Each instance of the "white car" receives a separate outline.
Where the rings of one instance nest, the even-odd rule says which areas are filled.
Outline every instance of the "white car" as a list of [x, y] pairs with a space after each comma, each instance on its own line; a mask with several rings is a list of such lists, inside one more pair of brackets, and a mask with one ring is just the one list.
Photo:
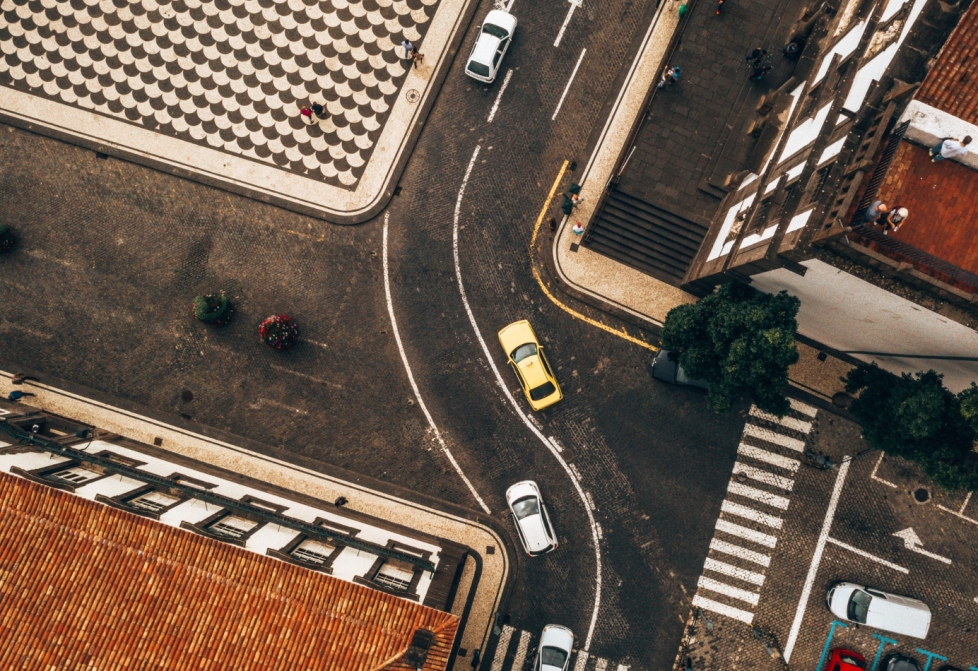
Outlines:
[[529, 557], [538, 556], [554, 550], [558, 544], [552, 525], [537, 484], [532, 481], [522, 481], [511, 486], [506, 493], [506, 500], [514, 519], [520, 540]]
[[541, 634], [534, 671], [567, 671], [574, 642], [574, 636], [571, 630], [561, 625], [552, 624], [544, 627]]
[[468, 76], [486, 83], [492, 83], [495, 79], [499, 70], [502, 59], [510, 45], [517, 23], [516, 17], [502, 10], [491, 10], [480, 27], [480, 32], [466, 65], [465, 72]]
[[931, 617], [929, 606], [918, 600], [886, 593], [854, 583], [843, 582], [834, 586], [828, 591], [826, 599], [830, 611], [838, 618], [886, 631], [922, 639], [928, 634]]

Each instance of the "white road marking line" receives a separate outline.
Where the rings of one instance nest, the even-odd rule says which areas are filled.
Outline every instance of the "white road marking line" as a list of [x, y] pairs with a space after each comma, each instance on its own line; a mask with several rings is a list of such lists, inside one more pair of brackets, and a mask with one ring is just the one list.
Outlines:
[[510, 642], [511, 637], [515, 630], [514, 628], [508, 625], [504, 625], [498, 641], [491, 669], [491, 671], [501, 671]]
[[976, 520], [964, 515], [964, 512], [970, 501], [973, 492], [968, 492], [964, 500], [963, 504], [958, 511], [954, 511], [938, 503], [937, 507], [943, 510], [972, 523], [978, 525], [978, 520]]
[[458, 474], [486, 514], [491, 515], [491, 511], [462, 470], [460, 466], [448, 448], [427, 407], [423, 400], [409, 364], [398, 329], [393, 307], [390, 286], [388, 256], [388, 235], [389, 213], [385, 213], [383, 232], [383, 255], [382, 259], [384, 274], [384, 282], [387, 306], [394, 336], [409, 382], [420, 407], [428, 422], [440, 447]]
[[807, 605], [833, 521], [847, 473], [852, 460], [843, 460], [840, 465], [838, 474], [826, 513], [821, 532], [817, 542], [810, 568], [808, 573], [784, 650], [784, 658], [786, 662], [790, 661], [790, 657], [797, 640]]
[[763, 585], [765, 579], [764, 575], [710, 558], [707, 558], [704, 565], [704, 570], [708, 570], [742, 580], [759, 586]]
[[831, 543], [847, 550], [905, 574], [909, 573], [908, 569], [888, 561], [864, 551], [842, 542], [828, 536], [827, 542]]
[[581, 3], [571, 0], [570, 3], [570, 7], [556, 38], [553, 46], [558, 47], [561, 41], [565, 31], [576, 9]]
[[486, 123], [491, 123], [498, 110], [502, 97], [512, 77], [513, 71], [512, 69], [508, 69], [493, 106], [492, 107]]
[[573, 70], [552, 117], [552, 121], [555, 120], [560, 110], [571, 85], [578, 71], [580, 65], [587, 50], [588, 49], [584, 48]]
[[734, 587], [707, 577], [701, 576], [698, 581], [698, 587], [749, 603], [755, 606], [757, 605], [759, 595], [757, 593]]
[[745, 485], [731, 480], [727, 488], [728, 493], [751, 499], [782, 510], [787, 510], [790, 502], [788, 498], [772, 494], [766, 491]]
[[789, 478], [772, 474], [766, 471], [736, 461], [733, 470], [734, 475], [742, 474], [749, 478], [778, 488], [787, 491], [791, 491], [793, 487], [793, 480]]
[[459, 251], [459, 225], [461, 204], [465, 189], [481, 147], [477, 145], [466, 170], [458, 195], [454, 212], [453, 229], [453, 255], [457, 282], [463, 304], [471, 325], [487, 361], [495, 376], [499, 387], [510, 403], [515, 412], [529, 429], [551, 453], [568, 475], [584, 506], [591, 529], [593, 547], [595, 555], [595, 595], [589, 627], [582, 650], [578, 656], [585, 659], [592, 640], [600, 608], [602, 572], [600, 538], [600, 529], [597, 524], [580, 481], [555, 446], [548, 441], [539, 428], [524, 414], [500, 373], [478, 326], [466, 294], [461, 274]]
[[883, 460], [885, 456], [885, 452], [881, 452], [880, 457], [877, 462], [870, 476], [872, 480], [874, 480], [897, 490], [898, 486], [894, 483], [884, 480], [876, 475], [877, 471]]
[[790, 407], [795, 410], [803, 414], [813, 417], [817, 414], [817, 408], [806, 404], [793, 398], [789, 398]]
[[516, 0], [509, 0], [509, 1], [505, 6], [505, 11], [510, 12], [515, 1]]
[[563, 451], [563, 447], [559, 444], [554, 436], [550, 436], [548, 439], [558, 451], [558, 452], [562, 452]]
[[[629, 671], [630, 667], [628, 665], [620, 664], [619, 664], [617, 668], [617, 671]], [[975, 600], [978, 601], [978, 599]]]
[[788, 416], [780, 418], [774, 415], [761, 410], [753, 405], [750, 410], [750, 415], [756, 417], [769, 421], [805, 434], [811, 433], [812, 423], [808, 422]]
[[522, 631], [520, 637], [518, 645], [511, 668], [511, 671], [522, 671], [530, 641], [531, 633], [527, 631]]
[[575, 661], [574, 671], [584, 671], [587, 661], [589, 656], [587, 652], [582, 650], [578, 652], [577, 657]]
[[753, 613], [726, 605], [698, 595], [691, 600], [693, 605], [702, 609], [714, 612], [751, 625], [753, 618]]
[[767, 555], [751, 550], [714, 538], [710, 544], [710, 549], [722, 553], [740, 558], [766, 567], [770, 566], [771, 558]]
[[720, 519], [718, 519], [715, 526], [717, 530], [727, 533], [731, 535], [746, 539], [767, 547], [774, 548], [778, 539], [771, 535], [760, 532]]
[[608, 664], [608, 660], [603, 658], [598, 658], [596, 664], [595, 671], [606, 671]]
[[800, 465], [799, 461], [765, 450], [741, 442], [738, 448], [738, 453], [744, 456], [776, 466], [793, 472], [797, 471]]
[[783, 519], [775, 516], [760, 512], [752, 508], [735, 503], [728, 500], [723, 500], [721, 507], [721, 511], [728, 514], [740, 517], [768, 526], [781, 530], [783, 523]]
[[801, 440], [789, 437], [771, 430], [747, 423], [744, 428], [744, 435], [754, 437], [784, 447], [803, 453], [805, 446], [805, 442]]

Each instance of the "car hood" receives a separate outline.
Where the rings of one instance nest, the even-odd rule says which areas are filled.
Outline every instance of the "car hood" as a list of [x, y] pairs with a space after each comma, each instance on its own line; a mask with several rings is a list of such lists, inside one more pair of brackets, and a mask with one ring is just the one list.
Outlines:
[[521, 360], [517, 365], [530, 388], [533, 389], [549, 381], [549, 379], [538, 355], [532, 355]]
[[528, 547], [531, 552], [538, 552], [543, 550], [549, 546], [550, 542], [546, 535], [541, 514], [536, 514], [524, 518], [518, 521], [522, 531]]
[[[522, 320], [508, 325], [501, 330], [498, 334], [499, 342], [508, 356], [511, 353], [520, 346], [529, 343], [538, 344], [534, 333], [528, 321]], [[498, 39], [493, 38], [498, 45]]]
[[828, 605], [831, 612], [841, 619], [848, 621], [848, 617], [847, 608], [849, 600], [852, 594], [859, 586], [849, 583], [845, 583], [835, 586], [831, 601]]

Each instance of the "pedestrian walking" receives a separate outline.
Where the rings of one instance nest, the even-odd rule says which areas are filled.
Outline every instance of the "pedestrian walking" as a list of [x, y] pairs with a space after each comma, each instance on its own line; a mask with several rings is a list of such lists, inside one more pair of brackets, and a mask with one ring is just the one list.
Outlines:
[[420, 67], [424, 60], [424, 56], [420, 51], [415, 50], [412, 55], [413, 65], [416, 68]]
[[578, 205], [585, 199], [577, 193], [573, 193], [570, 198], [574, 207]]
[[746, 62], [753, 67], [760, 65], [767, 54], [766, 50], [759, 46], [746, 56]]
[[966, 148], [972, 141], [971, 136], [966, 136], [960, 140], [953, 138], [945, 138], [929, 151], [932, 158], [932, 163], [946, 159], [954, 158], [966, 155], [970, 151]]
[[889, 214], [889, 208], [883, 201], [877, 200], [872, 203], [865, 211], [863, 215], [864, 220], [868, 223], [875, 223], [883, 216]]
[[8, 395], [7, 400], [12, 402], [16, 402], [20, 401], [23, 397], [32, 397], [37, 395], [29, 392], [24, 392], [17, 390], [13, 390]]
[[585, 229], [580, 222], [576, 222], [573, 227], [572, 230], [573, 233], [578, 236], [582, 235]]
[[681, 69], [678, 65], [673, 67], [667, 67], [657, 87], [659, 89], [664, 89], [667, 85], [670, 86], [680, 81], [681, 75]]
[[756, 81], [762, 81], [764, 77], [773, 67], [769, 64], [762, 64], [758, 63], [753, 66], [750, 73], [749, 78]]
[[401, 46], [405, 51], [405, 58], [412, 59], [414, 54], [415, 50], [413, 43], [406, 39], [402, 41]]
[[326, 111], [323, 105], [317, 103], [316, 103], [300, 108], [300, 115], [304, 123], [308, 125], [313, 125], [326, 118]]
[[797, 60], [800, 56], [805, 43], [805, 37], [796, 34], [788, 44], [783, 47], [782, 52], [782, 56], [790, 60]]
[[724, 3], [724, 0], [718, 0], [718, 3], [716, 9], [716, 16], [720, 16], [721, 15], [721, 11]]
[[886, 218], [883, 224], [883, 233], [887, 236], [891, 231], [896, 233], [909, 216], [909, 212], [907, 208], [896, 205]]

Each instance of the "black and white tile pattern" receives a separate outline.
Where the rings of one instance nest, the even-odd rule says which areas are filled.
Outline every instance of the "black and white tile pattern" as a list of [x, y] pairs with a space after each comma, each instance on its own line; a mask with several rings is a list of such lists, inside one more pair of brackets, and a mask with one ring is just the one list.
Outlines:
[[[400, 58], [400, 42], [406, 38], [419, 45], [440, 0], [2, 0], [0, 26], [0, 85], [128, 122], [169, 136], [238, 155], [346, 189], [356, 188], [407, 73], [409, 62]], [[320, 101], [328, 110], [327, 120], [306, 126], [298, 114], [300, 105]]]

